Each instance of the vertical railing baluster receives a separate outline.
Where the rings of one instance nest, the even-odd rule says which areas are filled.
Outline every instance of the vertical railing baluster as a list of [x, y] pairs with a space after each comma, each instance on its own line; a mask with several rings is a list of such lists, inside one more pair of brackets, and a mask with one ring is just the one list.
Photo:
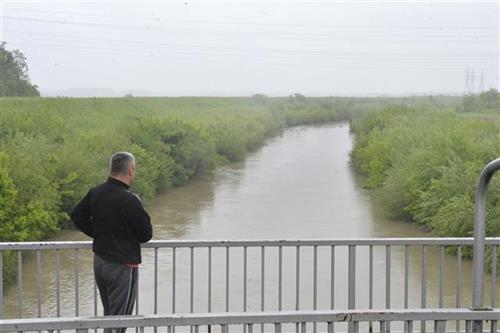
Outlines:
[[[297, 312], [300, 308], [300, 246], [296, 246], [296, 295], [295, 299], [296, 299], [295, 305], [295, 309]], [[299, 323], [296, 323], [296, 333], [300, 332], [299, 331]]]
[[176, 313], [176, 248], [175, 245], [172, 249], [172, 313]]
[[[460, 308], [461, 306], [461, 299], [462, 277], [462, 246], [458, 246], [457, 250], [456, 261], [456, 308]], [[458, 319], [456, 322], [456, 332], [459, 333], [460, 331], [460, 322]]]
[[229, 248], [230, 247], [226, 246], [226, 285], [225, 283], [226, 289], [226, 301], [225, 299], [226, 305], [226, 312], [229, 312], [229, 271], [230, 253]]
[[[349, 245], [348, 248], [348, 309], [355, 309], [356, 306], [355, 301], [356, 276], [356, 245]], [[348, 322], [348, 333], [355, 333], [355, 326], [352, 322]]]
[[497, 255], [497, 246], [493, 244], [492, 248], [492, 252], [491, 275], [491, 307], [494, 308], [496, 307], [496, 285]]
[[[369, 248], [369, 296], [368, 294], [369, 302], [369, 309], [373, 309], [373, 245], [370, 245]], [[369, 324], [369, 333], [373, 332], [373, 322], [369, 320], [368, 326]]]
[[[154, 296], [153, 313], [156, 314], [158, 313], [158, 251], [158, 247], [155, 247], [154, 250]], [[154, 328], [154, 333], [157, 333], [158, 330], [156, 325]]]
[[210, 313], [212, 310], [212, 263], [212, 247], [208, 247], [208, 312]]
[[356, 245], [349, 245], [348, 248], [348, 309], [355, 309], [355, 291], [356, 285], [355, 287], [356, 275]]
[[472, 331], [472, 321], [470, 320], [466, 320], [465, 323], [465, 332], [467, 333], [471, 333]]
[[[492, 308], [496, 308], [496, 275], [497, 253], [497, 247], [496, 245], [492, 245], [492, 261], [491, 265], [492, 269], [491, 270], [491, 306]], [[491, 321], [491, 333], [495, 333], [497, 330], [497, 321]]]
[[[409, 292], [409, 252], [408, 245], [403, 246], [405, 250], [404, 269], [404, 308], [406, 309], [408, 308]], [[404, 331], [408, 333], [409, 329], [408, 325], [409, 321], [405, 321], [404, 324]]]
[[[209, 246], [207, 251], [208, 253], [208, 302], [208, 312], [210, 313], [212, 310], [212, 248], [213, 247]], [[207, 331], [210, 333], [211, 331], [211, 325], [207, 325]]]
[[278, 310], [281, 311], [282, 309], [282, 291], [283, 279], [282, 275], [283, 271], [283, 261], [282, 250], [282, 246], [278, 246], [278, 278], [279, 282], [278, 283], [279, 287], [278, 292]]
[[439, 246], [440, 250], [439, 269], [439, 308], [443, 308], [444, 304], [444, 267], [445, 263], [444, 260], [445, 254], [445, 250], [444, 246]]
[[330, 277], [330, 308], [333, 310], [335, 307], [335, 246], [331, 246], [330, 250], [331, 261], [330, 266], [331, 264]]
[[23, 268], [22, 251], [18, 249], [18, 272], [17, 276], [18, 280], [18, 318], [23, 318], [23, 310], [24, 306], [23, 301]]
[[275, 325], [275, 330], [274, 328], [275, 333], [281, 333], [281, 325], [282, 324], [278, 323], [273, 324]]
[[391, 247], [390, 245], [386, 245], [386, 275], [385, 273], [386, 280], [386, 284], [385, 288], [386, 290], [385, 301], [386, 309], [389, 309], [391, 306]]
[[406, 328], [405, 332], [408, 333], [412, 333], [413, 331], [413, 321], [411, 320], [409, 320], [405, 322], [406, 324]]
[[[242, 306], [243, 308], [243, 312], [247, 312], [247, 246], [244, 246], [243, 249], [243, 302]], [[247, 326], [245, 323], [243, 326], [243, 333], [247, 333]]]
[[194, 247], [190, 247], [190, 312], [193, 313], [194, 311]]
[[37, 249], [36, 254], [36, 272], [37, 278], [36, 276], [37, 288], [37, 314], [38, 318], [40, 318], [42, 314], [42, 280], [41, 275], [42, 277], [41, 260], [41, 251]]
[[[261, 245], [261, 311], [264, 312], [265, 306], [265, 247]], [[264, 331], [264, 326], [262, 323], [261, 328], [261, 333], [265, 332]]]
[[[156, 314], [158, 313], [158, 251], [158, 247], [155, 247], [154, 250], [154, 304], [153, 313]], [[157, 327], [155, 325], [155, 332], [157, 331]]]
[[296, 249], [296, 295], [295, 310], [299, 310], [300, 308], [300, 246], [297, 246]]
[[263, 246], [261, 246], [261, 311], [264, 311], [265, 305], [265, 247]]
[[380, 333], [386, 333], [386, 322], [384, 321], [380, 321]]
[[[390, 309], [391, 307], [391, 247], [390, 245], [386, 245], [386, 295], [386, 299], [385, 301], [386, 305], [386, 309]], [[391, 324], [390, 322], [387, 322], [386, 327], [387, 332], [390, 332], [390, 328]]]
[[445, 333], [446, 331], [446, 321], [440, 320], [435, 320], [434, 323], [434, 333]]
[[327, 322], [327, 333], [334, 333], [334, 323], [332, 322]]
[[[317, 286], [318, 274], [317, 270], [318, 258], [318, 247], [316, 244], [313, 248], [313, 310], [317, 310]], [[313, 332], [316, 333], [317, 329], [317, 324], [315, 321], [313, 324]]]
[[[190, 250], [190, 313], [193, 313], [194, 307], [194, 249], [191, 245]], [[193, 333], [193, 326], [190, 326], [190, 332]]]
[[3, 320], [3, 305], [4, 301], [3, 296], [3, 254], [0, 250], [0, 320]]
[[56, 248], [55, 252], [56, 270], [56, 316], [59, 317], [61, 316], [60, 307], [60, 267], [60, 250]]
[[80, 267], [79, 269], [80, 264], [79, 255], [79, 250], [75, 248], [75, 316], [79, 316], [79, 273]]
[[247, 310], [247, 274], [248, 250], [247, 246], [246, 245], [243, 249], [243, 256], [244, 254], [243, 263], [243, 311], [246, 312]]
[[[177, 251], [175, 246], [173, 246], [172, 249], [172, 313], [176, 314], [176, 260], [177, 254], [176, 256]], [[176, 329], [176, 326], [172, 326], [172, 333], [175, 333]]]
[[[422, 284], [421, 291], [421, 308], [424, 309], [426, 308], [426, 304], [427, 284], [427, 248], [425, 245], [422, 245], [422, 277], [421, 286]], [[425, 321], [422, 321], [421, 326], [421, 332], [424, 333], [426, 330], [425, 324], [426, 325]]]
[[404, 308], [407, 309], [409, 305], [409, 249], [408, 245], [405, 245], [405, 249], [404, 276]]

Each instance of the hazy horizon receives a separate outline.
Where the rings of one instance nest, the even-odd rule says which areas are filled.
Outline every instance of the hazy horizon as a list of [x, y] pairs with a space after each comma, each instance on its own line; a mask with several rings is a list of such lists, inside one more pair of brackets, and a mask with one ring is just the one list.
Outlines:
[[499, 3], [485, 2], [455, 3], [446, 2], [350, 3], [189, 3], [72, 2], [18, 3], [3, 1], [1, 5], [1, 40], [7, 42], [7, 49], [20, 49], [27, 57], [31, 82], [38, 85], [43, 96], [105, 96], [116, 97], [128, 94], [140, 96], [249, 96], [258, 93], [274, 96], [286, 96], [296, 93], [312, 96], [367, 96], [456, 95], [499, 88]]

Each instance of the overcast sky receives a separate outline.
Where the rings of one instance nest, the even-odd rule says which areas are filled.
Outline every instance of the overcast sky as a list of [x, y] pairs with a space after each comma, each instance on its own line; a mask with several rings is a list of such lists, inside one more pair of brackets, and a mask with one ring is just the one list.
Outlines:
[[465, 89], [477, 91], [499, 86], [499, 3], [417, 2], [295, 3], [287, 2], [251, 3], [179, 2], [173, 3], [133, 2], [40, 2], [3, 2], [1, 16], [2, 40], [7, 42], [7, 49], [18, 48], [27, 56], [31, 80], [39, 86], [43, 95], [101, 95], [120, 96], [128, 92], [138, 95], [161, 95], [168, 96], [191, 95], [246, 96], [258, 93], [281, 96], [299, 92], [306, 95], [359, 95], [445, 93], [463, 93]]

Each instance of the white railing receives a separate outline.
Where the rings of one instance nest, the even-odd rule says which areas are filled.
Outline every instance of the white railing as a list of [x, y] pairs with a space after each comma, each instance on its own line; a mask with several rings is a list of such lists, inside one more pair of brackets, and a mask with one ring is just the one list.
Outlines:
[[[198, 240], [152, 241], [143, 245], [144, 262], [140, 270], [150, 275], [141, 274], [139, 299], [135, 314], [226, 312], [353, 309], [428, 308], [431, 297], [436, 308], [461, 308], [472, 304], [463, 304], [463, 278], [471, 273], [464, 275], [463, 265], [471, 262], [462, 258], [462, 252], [472, 250], [473, 238], [378, 238], [372, 239], [298, 240], [234, 240], [230, 241]], [[17, 306], [16, 314], [2, 318], [89, 316], [97, 316], [99, 301], [91, 270], [91, 242], [26, 242], [20, 243], [0, 243], [0, 276], [2, 271], [2, 252], [15, 251], [18, 262], [17, 270], [16, 301], [7, 306]], [[491, 250], [491, 266], [496, 270], [496, 254], [500, 238], [487, 238], [485, 243]], [[82, 310], [80, 305], [82, 289], [93, 288], [92, 305]], [[491, 308], [496, 306], [496, 275], [491, 275]], [[50, 298], [55, 301], [55, 311], [49, 313], [42, 311], [45, 301]], [[411, 299], [410, 290], [414, 288], [419, 283], [419, 300]], [[4, 293], [0, 286], [0, 313], [4, 312]], [[24, 287], [26, 283], [36, 287], [28, 295]], [[50, 275], [54, 285], [47, 286], [43, 279]], [[456, 259], [446, 254], [448, 248], [456, 251]], [[72, 302], [60, 300], [71, 293]], [[450, 295], [450, 281], [454, 284], [454, 296]], [[433, 294], [427, 288], [430, 282], [434, 283]], [[445, 255], [448, 263], [448, 275], [445, 275]], [[450, 275], [450, 259], [454, 266]]]
[[220, 332], [225, 333], [239, 331], [244, 331], [252, 333], [257, 325], [267, 332], [297, 331], [303, 333], [310, 331], [311, 327], [317, 327], [322, 332], [333, 333], [341, 323], [346, 323], [353, 332], [365, 331], [363, 325], [375, 323], [375, 331], [385, 333], [390, 331], [393, 324], [398, 324], [407, 332], [413, 332], [417, 331], [442, 333], [447, 332], [448, 322], [464, 321], [465, 332], [471, 332], [473, 322], [484, 322], [483, 327], [488, 327], [490, 332], [496, 332], [496, 324], [500, 317], [500, 309], [477, 311], [466, 309], [421, 309], [419, 310], [390, 310], [382, 312], [377, 310], [315, 311], [307, 311], [251, 313], [215, 313], [172, 315], [128, 316], [116, 316], [85, 318], [81, 317], [30, 319], [15, 319], [0, 321], [2, 332], [23, 332], [41, 330], [52, 332], [59, 330], [76, 330], [83, 333], [92, 329], [113, 328], [119, 327], [136, 328], [141, 332], [146, 328], [154, 328], [158, 330], [166, 327], [166, 332], [171, 333], [177, 328], [187, 327], [195, 333], [204, 332]]

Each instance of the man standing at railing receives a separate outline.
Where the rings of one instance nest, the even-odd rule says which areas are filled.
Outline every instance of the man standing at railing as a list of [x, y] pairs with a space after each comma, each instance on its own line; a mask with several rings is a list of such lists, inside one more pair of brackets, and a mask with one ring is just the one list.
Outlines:
[[[110, 162], [110, 175], [106, 182], [91, 189], [72, 211], [71, 218], [77, 227], [84, 233], [93, 239], [94, 265], [94, 274], [104, 308], [104, 315], [131, 315], [137, 293], [137, 286], [138, 266], [141, 262], [141, 249], [140, 244], [149, 241], [152, 237], [152, 228], [149, 215], [145, 210], [142, 202], [138, 196], [128, 190], [135, 177], [136, 170], [134, 156], [127, 152], [118, 152], [112, 155]], [[106, 329], [105, 333], [112, 332], [111, 329]], [[125, 332], [125, 327], [118, 332]]]

